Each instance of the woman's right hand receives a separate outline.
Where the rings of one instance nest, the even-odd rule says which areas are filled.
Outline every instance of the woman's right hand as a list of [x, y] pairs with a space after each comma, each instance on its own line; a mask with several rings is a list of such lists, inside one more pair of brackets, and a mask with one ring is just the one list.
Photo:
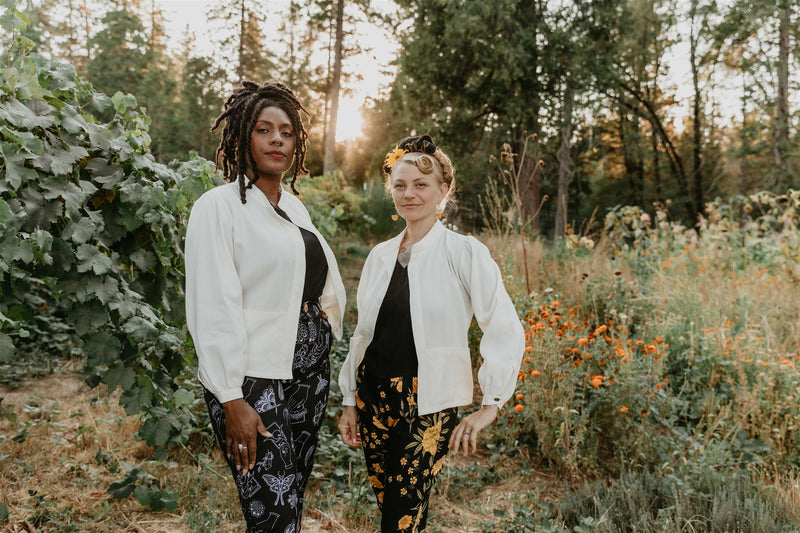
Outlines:
[[357, 413], [355, 406], [345, 406], [338, 422], [338, 427], [343, 442], [347, 445], [353, 447], [361, 447], [361, 440], [358, 428]]
[[254, 468], [257, 454], [257, 433], [266, 438], [273, 436], [268, 432], [261, 419], [254, 409], [241, 398], [222, 403], [225, 413], [226, 441], [226, 450], [229, 458], [233, 458], [237, 469], [245, 474]]

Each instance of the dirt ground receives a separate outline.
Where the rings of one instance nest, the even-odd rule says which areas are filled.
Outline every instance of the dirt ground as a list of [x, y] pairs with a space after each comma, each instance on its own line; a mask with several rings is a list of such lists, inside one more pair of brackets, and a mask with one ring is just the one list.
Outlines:
[[[176, 461], [162, 474], [164, 483], [182, 495], [176, 512], [151, 512], [132, 497], [116, 501], [107, 491], [108, 485], [123, 478], [125, 469], [152, 458], [152, 450], [134, 436], [140, 425], [136, 417], [127, 417], [117, 403], [118, 397], [99, 389], [91, 390], [80, 379], [75, 368], [68, 367], [59, 372], [30, 381], [16, 388], [0, 386], [1, 406], [17, 415], [16, 422], [0, 418], [0, 500], [8, 506], [9, 518], [0, 524], [0, 532], [76, 531], [162, 533], [181, 533], [202, 530], [202, 526], [189, 527], [186, 512], [186, 495], [194, 489], [196, 496], [209, 499], [207, 516], [217, 516], [216, 530], [235, 531], [239, 529], [240, 514], [234, 492], [226, 479], [225, 464], [220, 460], [201, 475], [197, 466]], [[491, 516], [493, 509], [506, 507], [513, 493], [528, 489], [520, 485], [530, 481], [522, 479], [488, 487], [479, 494], [480, 501], [454, 502], [439, 494], [433, 496], [431, 504], [441, 525], [429, 528], [432, 532], [480, 532], [476, 524]], [[315, 507], [312, 496], [303, 520], [303, 531], [309, 533], [337, 532], [368, 533], [370, 529], [347, 527], [343, 518]], [[453, 465], [467, 465], [472, 459], [451, 457], [447, 461]], [[207, 481], [208, 470], [219, 473], [218, 478]], [[217, 509], [230, 509], [221, 514]]]

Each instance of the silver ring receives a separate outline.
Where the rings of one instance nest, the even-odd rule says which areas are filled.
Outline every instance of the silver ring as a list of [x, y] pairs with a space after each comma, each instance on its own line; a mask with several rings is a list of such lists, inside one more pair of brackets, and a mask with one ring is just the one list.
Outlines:
[[464, 430], [463, 435], [469, 435], [470, 433], [470, 431], [465, 431]]
[[238, 447], [239, 452], [244, 451], [242, 450], [247, 449], [247, 447], [240, 443], [239, 442]]

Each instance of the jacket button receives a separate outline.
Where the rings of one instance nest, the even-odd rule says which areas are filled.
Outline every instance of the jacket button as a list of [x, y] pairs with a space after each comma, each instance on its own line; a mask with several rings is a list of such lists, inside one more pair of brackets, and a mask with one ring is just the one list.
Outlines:
[[500, 398], [496, 397], [494, 399], [495, 402], [499, 402], [500, 400]]

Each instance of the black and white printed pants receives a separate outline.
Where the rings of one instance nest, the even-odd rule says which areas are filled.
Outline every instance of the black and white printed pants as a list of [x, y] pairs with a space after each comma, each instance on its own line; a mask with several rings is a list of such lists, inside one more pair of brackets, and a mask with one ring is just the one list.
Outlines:
[[216, 439], [231, 468], [238, 491], [248, 533], [265, 532], [295, 533], [300, 531], [304, 491], [313, 466], [319, 430], [327, 407], [330, 377], [329, 355], [332, 339], [330, 323], [323, 316], [318, 303], [305, 303], [300, 315], [293, 367], [293, 380], [283, 380], [246, 377], [242, 386], [245, 401], [260, 415], [267, 430], [273, 435], [270, 439], [257, 435], [257, 454], [255, 467], [245, 475], [238, 471], [232, 458], [227, 458], [224, 409], [215, 396], [206, 390], [205, 397]]

